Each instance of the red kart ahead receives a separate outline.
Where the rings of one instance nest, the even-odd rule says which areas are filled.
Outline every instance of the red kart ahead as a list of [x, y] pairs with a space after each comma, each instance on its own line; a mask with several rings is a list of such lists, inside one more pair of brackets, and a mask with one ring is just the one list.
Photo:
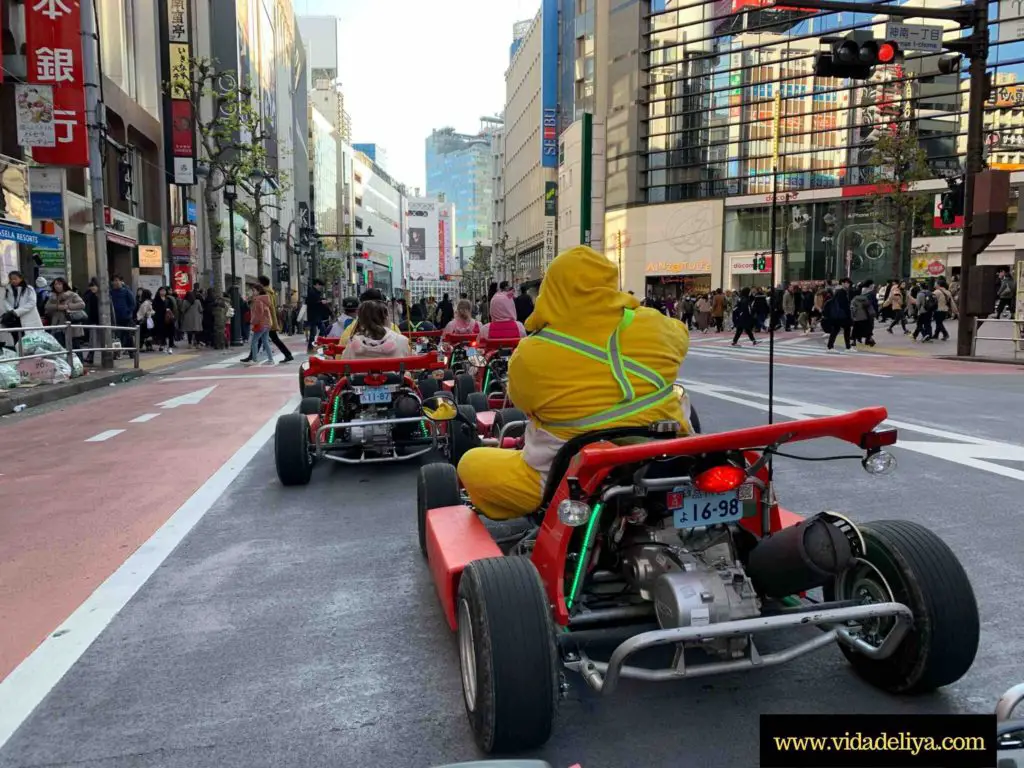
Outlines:
[[[443, 370], [444, 361], [434, 352], [412, 357], [348, 360], [310, 359], [307, 374], [314, 378], [317, 391], [302, 400], [298, 413], [282, 415], [277, 421], [275, 436], [275, 462], [279, 478], [284, 485], [303, 485], [309, 482], [314, 462], [321, 458], [347, 463], [373, 463], [408, 460], [440, 447], [448, 453], [447, 424], [439, 424], [425, 417], [416, 375]], [[333, 382], [325, 389], [325, 382]]]
[[[861, 462], [870, 473], [887, 474], [896, 462], [884, 448], [896, 442], [895, 430], [875, 431], [887, 417], [885, 408], [870, 408], [847, 414], [681, 438], [676, 422], [659, 422], [646, 429], [610, 429], [575, 437], [556, 454], [539, 509], [518, 534], [496, 541], [461, 491], [453, 466], [433, 463], [420, 469], [417, 524], [447, 622], [457, 632], [466, 710], [478, 745], [487, 753], [531, 749], [549, 739], [557, 702], [567, 689], [563, 673], [576, 671], [593, 690], [610, 695], [622, 678], [656, 681], [727, 673], [777, 665], [836, 642], [858, 675], [892, 694], [925, 692], [955, 682], [971, 668], [978, 645], [979, 617], [972, 587], [956, 555], [928, 528], [909, 521], [883, 521], [857, 526], [841, 515], [827, 511], [805, 518], [779, 507], [770, 479], [769, 460], [785, 445], [829, 436], [861, 448]], [[779, 650], [763, 650], [759, 640], [768, 631], [815, 626], [824, 632]], [[638, 651], [671, 646], [676, 655], [660, 669], [628, 663]], [[615, 649], [601, 661], [594, 647], [612, 643]], [[814, 602], [805, 595], [821, 586], [825, 601]], [[685, 653], [696, 648], [703, 652], [703, 663]], [[622, 438], [642, 438], [638, 444], [615, 445]]]
[[512, 406], [507, 394], [508, 366], [512, 355], [521, 339], [512, 337], [511, 339], [488, 339], [478, 342], [477, 346], [468, 350], [468, 371], [455, 377], [454, 393], [457, 403], [472, 405], [477, 412]]

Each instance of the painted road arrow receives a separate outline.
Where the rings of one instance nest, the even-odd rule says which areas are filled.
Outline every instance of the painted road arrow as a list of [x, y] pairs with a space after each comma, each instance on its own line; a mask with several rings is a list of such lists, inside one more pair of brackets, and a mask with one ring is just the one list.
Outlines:
[[194, 391], [165, 401], [157, 404], [157, 406], [166, 409], [171, 409], [187, 405], [195, 405], [199, 403], [215, 389], [216, 385]]

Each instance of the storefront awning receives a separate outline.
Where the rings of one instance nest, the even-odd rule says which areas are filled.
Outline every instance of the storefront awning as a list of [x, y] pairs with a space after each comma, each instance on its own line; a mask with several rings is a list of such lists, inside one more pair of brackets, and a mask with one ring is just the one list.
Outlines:
[[61, 250], [61, 245], [59, 241], [56, 237], [44, 235], [23, 228], [6, 225], [0, 225], [0, 240], [11, 240], [15, 242], [48, 250]]

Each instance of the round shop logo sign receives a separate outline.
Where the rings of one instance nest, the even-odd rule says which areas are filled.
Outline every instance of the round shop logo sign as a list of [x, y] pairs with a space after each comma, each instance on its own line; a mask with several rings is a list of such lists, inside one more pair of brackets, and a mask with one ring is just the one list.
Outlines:
[[938, 276], [942, 275], [945, 271], [945, 264], [938, 260], [934, 260], [928, 265], [927, 269], [930, 274], [934, 276]]

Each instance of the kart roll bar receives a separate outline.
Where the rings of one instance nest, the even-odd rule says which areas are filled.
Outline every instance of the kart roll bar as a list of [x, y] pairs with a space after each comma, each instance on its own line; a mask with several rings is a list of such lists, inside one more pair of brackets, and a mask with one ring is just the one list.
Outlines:
[[618, 466], [646, 461], [665, 456], [682, 456], [743, 450], [755, 450], [763, 446], [828, 437], [836, 438], [860, 447], [863, 437], [889, 417], [885, 407], [871, 407], [840, 415], [785, 422], [719, 433], [656, 441], [624, 446], [604, 447], [600, 450], [583, 449], [585, 466], [595, 469]]
[[443, 329], [441, 330], [417, 331], [407, 330], [409, 331], [401, 331], [401, 334], [411, 339], [416, 338], [440, 338], [444, 333]]
[[391, 357], [368, 359], [336, 360], [327, 360], [320, 358], [309, 358], [308, 375], [316, 375], [322, 373], [341, 375], [393, 372], [404, 373], [408, 371], [436, 370], [445, 368], [445, 361], [439, 360], [436, 352], [430, 352], [422, 355], [405, 357]]

